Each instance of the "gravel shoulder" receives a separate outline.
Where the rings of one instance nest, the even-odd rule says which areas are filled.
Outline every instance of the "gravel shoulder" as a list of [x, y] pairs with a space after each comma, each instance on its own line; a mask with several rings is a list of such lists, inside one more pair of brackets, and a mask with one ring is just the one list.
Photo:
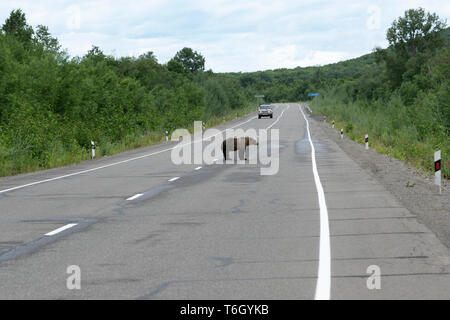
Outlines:
[[323, 121], [324, 117], [316, 115], [309, 116], [323, 131], [331, 139], [364, 170], [378, 181], [408, 209], [412, 213], [416, 215], [418, 220], [432, 230], [441, 241], [445, 245], [450, 249], [450, 184], [448, 180], [443, 179], [443, 187], [441, 196], [438, 187], [434, 185], [434, 177], [425, 175], [419, 172], [413, 167], [404, 162], [383, 154], [379, 154], [373, 149], [366, 151], [364, 146], [346, 137], [342, 141], [339, 133], [337, 129], [332, 129], [328, 123]]

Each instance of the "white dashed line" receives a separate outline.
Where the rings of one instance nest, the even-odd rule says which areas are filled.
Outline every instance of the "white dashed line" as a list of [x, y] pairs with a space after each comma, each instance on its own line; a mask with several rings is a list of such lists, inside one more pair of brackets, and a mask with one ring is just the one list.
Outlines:
[[169, 182], [173, 182], [179, 179], [180, 179], [180, 177], [177, 177], [173, 178], [167, 181]]
[[197, 171], [199, 170], [202, 169], [202, 167], [198, 167], [194, 170]]
[[279, 122], [284, 113], [284, 112], [290, 108], [290, 105], [288, 105], [287, 108], [285, 108], [276, 120], [277, 121], [275, 121], [269, 126], [264, 130], [268, 130], [272, 128], [275, 124]]
[[[199, 142], [199, 139], [188, 143], [154, 152], [140, 156], [109, 164], [77, 172], [43, 180], [38, 181], [14, 187], [2, 190], [0, 190], [0, 194], [6, 193], [28, 187], [59, 180], [79, 175], [96, 171], [118, 165], [142, 159], [155, 155], [159, 154], [173, 150], [178, 147]], [[247, 120], [231, 127], [223, 130], [216, 134], [209, 137], [203, 138], [202, 141], [209, 139], [218, 135], [225, 131], [245, 124], [257, 118], [254, 116]]]
[[61, 232], [73, 227], [77, 225], [76, 223], [74, 224], [68, 224], [62, 227], [50, 232], [44, 235], [47, 236], [53, 236]]
[[127, 199], [127, 201], [131, 201], [136, 199], [142, 196], [144, 194], [137, 194]]

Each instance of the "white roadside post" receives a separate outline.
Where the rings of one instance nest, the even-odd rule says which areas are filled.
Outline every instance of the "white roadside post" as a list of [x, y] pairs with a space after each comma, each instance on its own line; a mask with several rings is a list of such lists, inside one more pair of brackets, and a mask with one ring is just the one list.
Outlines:
[[335, 126], [335, 121], [333, 119], [332, 123], [332, 127], [334, 130]]
[[94, 141], [91, 141], [91, 149], [92, 153], [91, 155], [91, 159], [94, 159], [95, 157], [95, 145]]
[[341, 139], [345, 138], [344, 137], [344, 130], [342, 127], [341, 132]]
[[166, 133], [166, 142], [170, 141], [169, 140], [168, 134], [169, 136], [169, 134], [167, 130], [166, 129], [165, 135]]
[[435, 175], [435, 184], [439, 186], [439, 193], [442, 194], [441, 179], [441, 152], [440, 150], [434, 153]]
[[365, 136], [365, 149], [368, 150], [369, 150], [369, 137], [367, 133]]

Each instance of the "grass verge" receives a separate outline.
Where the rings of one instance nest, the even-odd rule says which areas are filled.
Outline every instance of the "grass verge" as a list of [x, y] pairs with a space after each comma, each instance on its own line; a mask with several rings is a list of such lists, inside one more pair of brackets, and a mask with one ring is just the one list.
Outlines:
[[[31, 158], [27, 153], [20, 150], [4, 148], [0, 142], [0, 177], [10, 176], [74, 164], [91, 159], [91, 151], [81, 147], [75, 144], [68, 149], [55, 142], [49, 153], [45, 155], [47, 157], [45, 166], [39, 164], [39, 160]], [[96, 158], [107, 156], [138, 148], [157, 144], [165, 141], [165, 134], [158, 132], [151, 132], [144, 134], [134, 134], [126, 136], [120, 141], [115, 143], [109, 142], [96, 145]], [[244, 116], [256, 111], [255, 104], [249, 104], [241, 109], [230, 112], [221, 117], [214, 116], [209, 118], [205, 124], [207, 128]], [[192, 132], [193, 124], [187, 129]]]
[[318, 99], [316, 99], [310, 104], [314, 114], [318, 114], [327, 116], [327, 121], [330, 125], [334, 119], [336, 131], [344, 127], [344, 134], [353, 140], [361, 144], [365, 144], [365, 135], [369, 134], [369, 145], [379, 153], [385, 154], [408, 163], [415, 167], [420, 172], [427, 175], [434, 174], [434, 152], [441, 149], [442, 165], [442, 174], [444, 178], [450, 179], [450, 136], [443, 134], [428, 135], [424, 138], [419, 138], [415, 127], [406, 121], [403, 123], [391, 114], [386, 114], [383, 110], [379, 111], [363, 108], [355, 103], [346, 104]]

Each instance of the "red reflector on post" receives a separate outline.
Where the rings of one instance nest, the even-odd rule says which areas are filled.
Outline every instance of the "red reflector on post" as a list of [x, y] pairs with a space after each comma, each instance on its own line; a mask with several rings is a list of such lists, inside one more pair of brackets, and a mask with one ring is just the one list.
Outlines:
[[439, 171], [441, 167], [441, 160], [439, 160], [435, 162], [435, 172]]

